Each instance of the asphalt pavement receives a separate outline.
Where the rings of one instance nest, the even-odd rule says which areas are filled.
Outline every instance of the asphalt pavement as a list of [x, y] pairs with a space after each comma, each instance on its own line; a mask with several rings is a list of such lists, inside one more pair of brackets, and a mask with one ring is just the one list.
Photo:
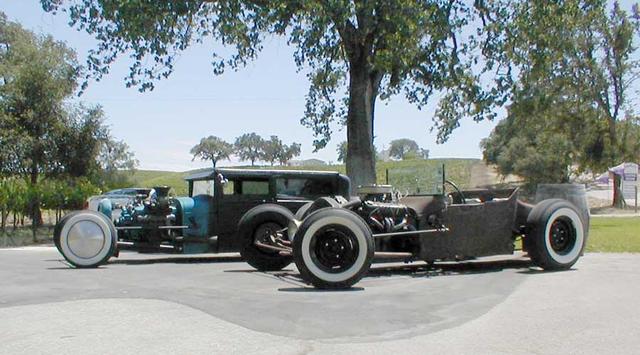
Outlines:
[[640, 346], [640, 254], [586, 254], [571, 271], [549, 273], [533, 268], [527, 258], [519, 256], [492, 258], [460, 263], [441, 263], [432, 268], [423, 263], [376, 264], [367, 277], [349, 291], [320, 291], [304, 284], [293, 265], [281, 272], [265, 273], [255, 271], [233, 254], [190, 257], [125, 253], [99, 269], [74, 269], [68, 266], [53, 247], [34, 247], [19, 249], [0, 249], [0, 354], [57, 354], [262, 353], [266, 354], [349, 353], [516, 353], [558, 354], [573, 353], [639, 353]]

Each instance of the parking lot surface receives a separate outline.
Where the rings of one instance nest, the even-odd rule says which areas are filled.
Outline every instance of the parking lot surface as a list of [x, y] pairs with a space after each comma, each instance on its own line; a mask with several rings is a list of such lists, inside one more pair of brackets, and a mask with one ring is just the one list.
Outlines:
[[53, 247], [0, 250], [0, 353], [280, 353], [416, 353], [435, 352], [476, 353], [635, 353], [640, 345], [640, 254], [586, 254], [571, 271], [548, 273], [531, 268], [528, 259], [516, 256], [476, 260], [462, 263], [441, 263], [430, 269], [423, 263], [376, 264], [367, 277], [349, 291], [319, 291], [302, 283], [293, 264], [282, 272], [264, 273], [255, 271], [233, 254], [190, 257], [125, 253], [99, 269], [74, 269], [68, 266]]

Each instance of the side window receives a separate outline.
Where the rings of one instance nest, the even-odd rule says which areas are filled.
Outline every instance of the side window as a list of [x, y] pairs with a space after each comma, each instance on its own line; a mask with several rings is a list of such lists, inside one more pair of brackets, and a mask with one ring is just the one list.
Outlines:
[[269, 195], [269, 180], [232, 180], [230, 179], [224, 184], [223, 193], [225, 196], [234, 195]]
[[193, 191], [192, 195], [194, 196], [199, 195], [207, 195], [214, 196], [214, 181], [212, 180], [195, 180], [197, 181], [193, 181]]
[[332, 194], [332, 186], [331, 181], [320, 179], [287, 178], [278, 178], [276, 181], [276, 190], [278, 196], [284, 198], [307, 197], [316, 197], [330, 195]]
[[223, 194], [226, 195], [233, 195], [235, 194], [235, 190], [234, 185], [235, 187], [235, 181], [233, 180], [229, 180], [225, 182], [223, 186]]
[[244, 180], [246, 181], [242, 181], [242, 185], [241, 192], [244, 195], [269, 195], [269, 184], [268, 180], [260, 181], [248, 180]]

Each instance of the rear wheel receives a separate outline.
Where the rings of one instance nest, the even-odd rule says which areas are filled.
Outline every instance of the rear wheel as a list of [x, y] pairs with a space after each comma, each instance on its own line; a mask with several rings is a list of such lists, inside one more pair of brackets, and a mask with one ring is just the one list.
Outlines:
[[293, 214], [287, 209], [279, 205], [265, 204], [254, 208], [248, 211], [242, 218], [239, 223], [238, 235], [241, 243], [240, 252], [245, 261], [254, 268], [260, 271], [277, 271], [282, 269], [292, 262], [292, 257], [287, 255], [282, 255], [278, 249], [283, 247], [282, 244], [287, 234], [283, 231], [294, 218]]
[[117, 239], [117, 232], [114, 225], [108, 218], [101, 214], [94, 211], [86, 210], [81, 211], [77, 211], [63, 217], [54, 230], [54, 243], [58, 249], [68, 262], [77, 267], [82, 268], [87, 268], [96, 267], [104, 263], [112, 256], [116, 249]]
[[296, 265], [304, 279], [318, 288], [331, 289], [349, 288], [360, 280], [367, 272], [371, 264], [374, 253], [374, 245], [371, 231], [364, 221], [356, 214], [345, 209], [337, 208], [325, 208], [310, 215], [304, 221], [296, 233], [293, 244], [293, 254]]
[[586, 239], [585, 230], [577, 208], [568, 201], [557, 199], [545, 201], [534, 207], [528, 218], [528, 232], [525, 238], [528, 254], [536, 265], [546, 270], [559, 270], [568, 269], [576, 263], [583, 251]]
[[312, 206], [314, 202], [313, 201], [305, 204], [298, 209], [295, 214], [295, 219], [299, 221], [303, 220], [307, 215], [310, 207]]

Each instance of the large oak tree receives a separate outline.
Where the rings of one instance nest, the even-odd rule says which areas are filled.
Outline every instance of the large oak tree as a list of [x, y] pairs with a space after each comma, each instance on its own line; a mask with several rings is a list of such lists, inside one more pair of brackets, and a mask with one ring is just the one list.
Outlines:
[[369, 1], [347, 0], [296, 1], [236, 0], [219, 1], [127, 0], [41, 0], [46, 11], [67, 11], [72, 25], [93, 35], [99, 43], [89, 56], [88, 67], [97, 78], [106, 73], [116, 58], [124, 53], [131, 56], [133, 63], [126, 84], [144, 90], [153, 89], [153, 81], [171, 74], [176, 55], [194, 43], [206, 41], [222, 43], [233, 53], [224, 59], [214, 52], [214, 73], [219, 74], [228, 69], [236, 69], [255, 59], [262, 48], [262, 41], [271, 34], [286, 36], [290, 45], [295, 46], [294, 60], [298, 66], [306, 71], [310, 82], [302, 124], [312, 128], [316, 137], [314, 144], [316, 149], [323, 148], [331, 138], [333, 124], [346, 124], [348, 138], [347, 171], [355, 185], [375, 182], [374, 113], [377, 100], [400, 94], [419, 107], [425, 106], [434, 92], [440, 92], [442, 100], [436, 112], [436, 126], [439, 130], [439, 139], [444, 140], [459, 123], [460, 117], [471, 116], [477, 120], [494, 116], [488, 111], [492, 103], [504, 101], [498, 84], [491, 91], [483, 90], [481, 72], [496, 68], [492, 60], [478, 64], [483, 52], [490, 52], [495, 38], [480, 30], [499, 17], [502, 1], [480, 0], [471, 1], [451, 0], [387, 0]]

